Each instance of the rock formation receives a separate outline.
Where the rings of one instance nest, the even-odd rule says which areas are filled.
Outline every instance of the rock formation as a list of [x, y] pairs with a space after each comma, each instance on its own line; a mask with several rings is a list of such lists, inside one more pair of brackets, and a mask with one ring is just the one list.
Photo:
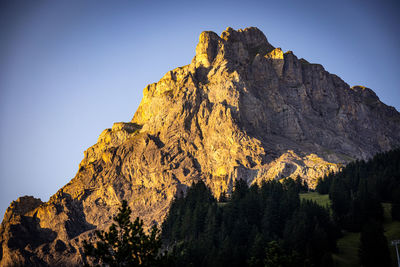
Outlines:
[[41, 265], [60, 266], [79, 265], [83, 263], [81, 240], [92, 236], [93, 229], [103, 229], [108, 227], [122, 199], [127, 199], [136, 216], [140, 216], [148, 226], [162, 221], [173, 198], [182, 193], [196, 180], [203, 179], [216, 196], [230, 191], [235, 179], [244, 179], [250, 184], [265, 180], [299, 176], [313, 187], [321, 176], [354, 159], [366, 159], [378, 152], [400, 146], [400, 114], [393, 108], [382, 103], [372, 90], [361, 86], [351, 87], [338, 77], [327, 72], [322, 66], [299, 59], [290, 51], [285, 53], [279, 48], [274, 48], [260, 30], [252, 28], [236, 31], [228, 27], [220, 36], [212, 32], [201, 33], [195, 56], [190, 64], [170, 71], [158, 82], [148, 85], [143, 92], [143, 99], [131, 122], [115, 124], [102, 132], [96, 144], [86, 150], [76, 176], [45, 203], [32, 197], [22, 197], [12, 203], [7, 210], [0, 228], [0, 266], [23, 265]]

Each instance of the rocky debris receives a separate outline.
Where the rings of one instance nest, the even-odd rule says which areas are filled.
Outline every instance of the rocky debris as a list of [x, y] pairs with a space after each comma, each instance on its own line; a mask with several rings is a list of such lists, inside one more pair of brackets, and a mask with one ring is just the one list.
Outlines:
[[45, 203], [31, 197], [24, 197], [12, 203], [7, 211], [0, 229], [0, 266], [9, 266], [13, 264], [63, 266], [82, 265], [86, 259], [82, 256], [81, 239], [92, 238], [93, 229], [104, 229], [108, 227], [122, 200], [127, 199], [135, 215], [143, 218], [147, 226], [162, 222], [171, 201], [176, 195], [184, 194], [187, 187], [199, 179], [203, 179], [217, 197], [223, 192], [230, 192], [235, 179], [244, 179], [249, 183], [260, 183], [265, 180], [299, 176], [313, 187], [321, 176], [329, 172], [338, 170], [341, 165], [355, 159], [366, 159], [379, 152], [400, 146], [400, 114], [393, 108], [382, 103], [372, 90], [360, 86], [350, 87], [337, 76], [329, 73], [320, 65], [310, 63], [303, 59], [299, 59], [290, 51], [285, 53], [279, 48], [274, 48], [260, 30], [252, 28], [237, 31], [229, 28], [219, 36], [212, 32], [202, 32], [195, 56], [190, 64], [170, 71], [158, 82], [148, 85], [143, 92], [143, 98], [131, 122], [126, 123], [120, 122], [102, 132], [96, 144], [86, 150], [76, 176]]

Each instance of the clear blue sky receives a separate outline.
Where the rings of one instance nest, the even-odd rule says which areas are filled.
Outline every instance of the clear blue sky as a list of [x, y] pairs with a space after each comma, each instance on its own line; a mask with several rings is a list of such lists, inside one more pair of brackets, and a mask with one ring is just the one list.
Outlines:
[[0, 220], [11, 201], [22, 195], [33, 195], [45, 201], [74, 176], [83, 157], [83, 151], [95, 143], [102, 130], [111, 127], [114, 121], [130, 121], [142, 97], [142, 90], [147, 84], [158, 81], [168, 70], [190, 63], [194, 53], [199, 34], [205, 30], [212, 30], [219, 34], [229, 25], [235, 29], [256, 26], [265, 33], [271, 44], [284, 50], [292, 50], [297, 56], [322, 65], [330, 72], [338, 75], [351, 85], [362, 85], [372, 88], [384, 103], [400, 108], [400, 75], [399, 71], [400, 53], [400, 8], [396, 1], [228, 1], [126, 1], [40, 1], [2, 0], [0, 6]]

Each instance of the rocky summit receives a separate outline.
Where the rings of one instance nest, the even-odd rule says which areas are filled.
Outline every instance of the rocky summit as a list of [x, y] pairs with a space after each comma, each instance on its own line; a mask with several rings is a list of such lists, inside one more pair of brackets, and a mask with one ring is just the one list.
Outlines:
[[14, 201], [7, 210], [0, 228], [0, 266], [22, 265], [61, 266], [83, 265], [81, 240], [91, 238], [94, 229], [107, 229], [122, 200], [127, 200], [135, 215], [143, 218], [147, 226], [162, 222], [174, 197], [181, 194], [195, 181], [203, 180], [217, 197], [223, 192], [230, 192], [236, 179], [244, 179], [250, 184], [268, 180], [299, 176], [314, 188], [318, 179], [328, 172], [336, 171], [344, 164], [356, 159], [367, 159], [376, 153], [400, 146], [400, 115], [395, 108], [383, 104], [372, 90], [361, 86], [351, 87], [337, 76], [328, 72], [321, 66], [296, 57], [292, 51], [285, 52], [271, 45], [263, 33], [257, 27], [238, 30], [227, 28], [220, 36], [208, 31], [201, 33], [194, 58], [190, 64], [170, 71], [156, 83], [150, 84], [144, 89], [141, 103], [130, 122], [119, 122], [101, 133], [97, 143], [85, 151], [76, 176], [46, 202], [26, 196]]

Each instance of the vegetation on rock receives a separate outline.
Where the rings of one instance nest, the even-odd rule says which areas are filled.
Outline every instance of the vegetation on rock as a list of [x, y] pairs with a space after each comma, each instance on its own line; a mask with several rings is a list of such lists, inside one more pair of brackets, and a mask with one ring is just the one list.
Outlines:
[[[118, 123], [102, 132], [96, 144], [86, 150], [75, 177], [46, 202], [23, 199], [11, 205], [0, 227], [0, 265], [82, 265], [81, 240], [86, 239], [93, 229], [103, 230], [110, 225], [122, 198], [128, 200], [133, 214], [140, 217], [146, 226], [163, 221], [176, 194], [187, 189], [193, 181], [202, 180], [210, 189], [214, 197], [231, 193], [234, 181], [243, 179], [249, 184], [257, 184], [259, 189], [245, 189], [244, 198], [240, 194], [221, 205], [209, 200], [207, 206], [189, 211], [197, 217], [223, 211], [223, 217], [245, 207], [250, 209], [240, 213], [251, 213], [249, 219], [239, 215], [241, 222], [220, 224], [219, 217], [215, 217], [215, 223], [224, 234], [234, 229], [258, 233], [267, 225], [273, 227], [266, 242], [278, 235], [278, 243], [285, 252], [289, 249], [283, 241], [286, 223], [300, 206], [285, 208], [273, 198], [265, 197], [269, 204], [253, 201], [250, 196], [257, 199], [259, 195], [247, 192], [262, 191], [262, 181], [301, 177], [312, 190], [316, 186], [318, 179], [326, 173], [338, 171], [341, 166], [354, 159], [365, 159], [381, 151], [400, 146], [400, 113], [385, 104], [368, 88], [351, 87], [337, 76], [326, 71], [321, 65], [308, 63], [289, 52], [273, 47], [259, 29], [252, 27], [238, 30], [227, 28], [220, 36], [211, 32], [202, 32], [192, 63], [167, 72], [158, 82], [148, 85], [143, 91], [143, 98], [131, 121]], [[334, 182], [336, 192], [345, 187], [345, 193], [334, 197], [335, 215], [341, 225], [361, 230], [360, 217], [371, 216], [379, 217], [379, 204], [373, 215], [366, 211], [362, 199], [368, 199], [373, 204], [387, 194], [371, 195], [369, 184], [357, 194], [358, 184], [354, 186]], [[282, 193], [276, 193], [281, 203], [291, 203], [296, 194], [290, 195], [288, 185], [282, 185]], [[400, 200], [396, 200], [393, 210], [394, 217], [398, 217]], [[360, 204], [362, 211], [359, 216], [348, 217], [352, 210], [357, 210]], [[196, 227], [201, 238], [204, 226], [200, 219]], [[264, 221], [249, 229], [255, 217]], [[185, 233], [194, 227], [182, 222]], [[254, 237], [249, 236], [246, 244], [253, 247]], [[321, 254], [310, 255], [312, 261], [320, 260]], [[321, 227], [321, 223], [307, 222], [306, 227], [310, 225]], [[247, 206], [244, 201], [254, 202], [256, 206]], [[239, 255], [248, 249], [237, 248]], [[188, 213], [184, 221], [192, 220]], [[329, 262], [329, 256], [323, 256], [325, 262]], [[271, 250], [280, 251], [272, 245]], [[224, 244], [221, 239], [215, 244]], [[304, 210], [296, 213], [300, 217]], [[236, 221], [236, 215], [230, 215]]]
[[131, 215], [131, 210], [125, 200], [124, 200], [118, 214], [114, 218], [115, 223], [110, 226], [108, 231], [95, 231], [98, 240], [94, 244], [86, 240], [83, 241], [83, 245], [86, 256], [93, 257], [95, 262], [113, 267], [128, 266], [141, 266], [148, 267], [161, 265], [166, 258], [160, 255], [161, 241], [159, 235], [159, 231], [157, 226], [153, 226], [149, 234], [146, 234], [143, 228], [143, 223], [138, 216], [132, 224], [130, 219]]

